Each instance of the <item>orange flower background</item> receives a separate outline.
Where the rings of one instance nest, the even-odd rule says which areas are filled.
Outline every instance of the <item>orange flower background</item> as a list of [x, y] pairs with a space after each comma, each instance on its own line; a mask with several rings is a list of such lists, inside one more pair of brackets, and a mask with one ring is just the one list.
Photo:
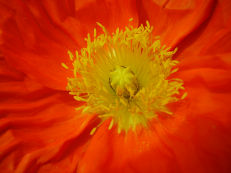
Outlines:
[[[0, 121], [0, 172], [8, 173], [12, 172], [65, 173], [105, 173], [119, 172], [134, 173], [149, 173], [153, 172], [162, 173], [166, 172], [173, 173], [207, 173], [216, 172], [227, 173], [231, 171], [230, 161], [231, 157], [231, 46], [231, 0], [175, 0], [171, 1], [153, 0], [96, 0], [79, 1], [69, 0], [40, 0], [12, 0], [8, 1], [0, 0]], [[174, 48], [178, 46], [178, 51], [173, 57], [180, 61], [179, 71], [174, 75], [184, 80], [184, 85], [188, 94], [185, 100], [169, 105], [175, 117], [161, 118], [157, 121], [151, 121], [149, 129], [143, 129], [136, 134], [130, 132], [126, 135], [117, 133], [116, 128], [108, 129], [108, 122], [103, 123], [91, 137], [90, 130], [97, 125], [98, 119], [93, 115], [83, 117], [74, 109], [83, 103], [74, 100], [65, 90], [68, 77], [72, 75], [70, 71], [66, 70], [61, 66], [61, 62], [70, 63], [66, 50], [79, 50], [86, 45], [84, 38], [96, 27], [96, 22], [103, 24], [110, 33], [117, 29], [127, 27], [129, 18], [133, 18], [133, 26], [136, 27], [148, 20], [154, 28], [153, 35], [159, 35], [162, 43]]]

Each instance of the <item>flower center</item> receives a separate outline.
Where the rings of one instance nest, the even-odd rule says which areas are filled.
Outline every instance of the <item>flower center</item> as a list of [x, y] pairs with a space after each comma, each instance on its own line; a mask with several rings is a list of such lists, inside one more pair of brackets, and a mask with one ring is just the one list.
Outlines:
[[[101, 24], [97, 24], [103, 29], [104, 33], [98, 36], [95, 29], [93, 41], [89, 34], [87, 40], [87, 48], [82, 48], [80, 54], [77, 50], [75, 56], [69, 51], [70, 58], [73, 62], [73, 69], [74, 77], [68, 79], [68, 84], [67, 89], [71, 95], [73, 95], [76, 100], [86, 102], [83, 106], [76, 108], [82, 110], [82, 114], [89, 113], [97, 115], [103, 122], [109, 120], [110, 122], [109, 129], [116, 125], [119, 134], [122, 130], [126, 132], [131, 129], [135, 131], [138, 126], [147, 126], [149, 120], [159, 117], [158, 112], [163, 112], [171, 115], [171, 112], [168, 108], [167, 104], [184, 98], [186, 95], [179, 91], [184, 89], [183, 85], [183, 81], [179, 79], [171, 78], [171, 74], [177, 71], [177, 68], [174, 68], [178, 61], [171, 59], [176, 50], [171, 50], [160, 45], [160, 42], [157, 37], [153, 37], [152, 32], [152, 28], [147, 21], [145, 28], [142, 24], [139, 28], [127, 27], [124, 31], [117, 29], [116, 32], [109, 35], [106, 29]], [[68, 68], [65, 64], [61, 64], [66, 68]], [[96, 129], [94, 127], [92, 134]]]
[[110, 85], [117, 95], [117, 96], [126, 98], [127, 99], [132, 99], [136, 93], [137, 93], [139, 88], [138, 85], [138, 81], [134, 73], [129, 67], [121, 66], [117, 66], [114, 68], [116, 69], [111, 72], [110, 71], [109, 80]]

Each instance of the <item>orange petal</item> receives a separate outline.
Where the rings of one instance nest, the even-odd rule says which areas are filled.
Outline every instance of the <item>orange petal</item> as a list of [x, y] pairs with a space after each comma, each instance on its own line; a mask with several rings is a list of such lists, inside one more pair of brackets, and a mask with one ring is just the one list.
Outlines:
[[179, 71], [176, 76], [184, 80], [186, 90], [188, 94], [185, 100], [169, 105], [170, 108], [173, 112], [173, 116], [162, 116], [157, 120], [151, 121], [149, 128], [138, 131], [137, 134], [129, 133], [126, 135], [122, 134], [118, 135], [115, 128], [108, 131], [109, 121], [102, 125], [92, 138], [84, 156], [80, 161], [78, 171], [86, 173], [94, 172], [98, 173], [103, 172], [166, 172], [173, 172], [192, 173], [197, 172], [206, 173], [227, 172], [231, 169], [229, 162], [231, 155], [231, 129], [230, 125], [231, 121], [231, 110], [229, 105], [231, 101], [231, 77], [230, 64], [225, 62], [223, 56], [217, 56], [195, 57], [187, 57], [183, 60]]
[[230, 101], [230, 93], [222, 94], [213, 93], [202, 87], [191, 87], [186, 89], [189, 94], [187, 99], [180, 103], [175, 104], [175, 109], [173, 117], [159, 119], [159, 121], [153, 121], [148, 129], [143, 129], [136, 134], [130, 133], [126, 136], [123, 134], [118, 135], [116, 129], [108, 130], [109, 122], [101, 126], [92, 138], [84, 156], [79, 163], [78, 172], [83, 173], [94, 172], [98, 173], [103, 172], [132, 172], [174, 172], [191, 173], [198, 172], [205, 173], [227, 172], [231, 169], [229, 162], [231, 155], [231, 142], [230, 138], [231, 130], [230, 125], [231, 121], [230, 114], [230, 108], [227, 106]]
[[[2, 30], [2, 40], [3, 44], [1, 48], [4, 55], [8, 61], [19, 70], [31, 76], [44, 85], [52, 88], [65, 90], [66, 84], [66, 78], [71, 76], [71, 72], [64, 69], [61, 65], [62, 61], [71, 67], [71, 63], [67, 54], [68, 49], [69, 50], [73, 51], [80, 48], [85, 45], [84, 38], [88, 32], [93, 33], [93, 30], [96, 26], [96, 22], [101, 22], [110, 31], [115, 30], [116, 27], [124, 28], [128, 23], [128, 18], [134, 18], [134, 26], [137, 22], [136, 5], [131, 1], [101, 1], [79, 2], [75, 4], [74, 1], [60, 1], [29, 1], [25, 2], [19, 1], [1, 2], [0, 8], [5, 10], [4, 16], [7, 16], [8, 20], [4, 19]], [[11, 13], [7, 13], [9, 10]]]
[[227, 0], [221, 0], [217, 2], [216, 6], [212, 15], [197, 31], [191, 34], [183, 41], [178, 45], [179, 51], [178, 50], [178, 55], [179, 57], [183, 57], [189, 55], [207, 55], [222, 54], [227, 53], [231, 51], [231, 38], [231, 10], [230, 12], [231, 5], [231, 1]]
[[193, 56], [185, 57], [181, 62], [179, 66], [180, 70], [175, 75], [180, 78], [183, 79], [186, 86], [198, 86], [202, 85], [206, 87], [211, 91], [216, 91], [220, 93], [224, 93], [225, 92], [230, 91], [231, 81], [231, 63], [225, 59], [231, 55], [229, 54], [223, 54], [225, 55], [221, 55], [199, 56]]
[[211, 14], [213, 8], [214, 2], [213, 0], [202, 0], [181, 1], [177, 0], [169, 1], [159, 1], [145, 0], [138, 4], [140, 12], [140, 22], [143, 23], [147, 20], [149, 20], [151, 25], [154, 27], [154, 35], [159, 35], [163, 44], [165, 44], [168, 46], [174, 47], [189, 34], [199, 27]]
[[37, 83], [21, 73], [9, 67], [2, 57], [0, 60], [0, 93], [1, 97], [0, 102], [0, 140], [1, 144], [0, 151], [0, 169], [6, 172], [35, 172], [39, 171], [44, 172], [58, 171], [62, 172], [66, 170], [70, 172], [74, 171], [87, 143], [85, 142], [91, 137], [90, 132], [97, 122], [94, 122], [94, 116], [79, 116], [79, 112], [75, 111], [75, 107], [78, 107], [81, 103], [74, 101], [68, 93], [60, 92], [46, 88]]

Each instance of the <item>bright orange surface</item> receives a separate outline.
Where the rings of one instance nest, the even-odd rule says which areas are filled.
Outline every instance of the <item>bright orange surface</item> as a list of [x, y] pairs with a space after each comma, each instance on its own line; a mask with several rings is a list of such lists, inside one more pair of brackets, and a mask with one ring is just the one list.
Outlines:
[[[231, 172], [231, 30], [231, 0], [225, 0], [135, 0], [89, 0], [85, 1], [75, 0], [8, 0], [10, 1], [0, 0], [0, 172], [5, 173], [77, 173], [111, 173], [115, 172], [134, 173], [227, 173]], [[93, 115], [82, 117], [74, 108], [82, 104], [77, 102], [65, 91], [66, 78], [72, 74], [61, 66], [61, 62], [70, 63], [66, 50], [80, 49], [85, 45], [84, 38], [88, 33], [92, 33], [97, 21], [103, 24], [109, 32], [113, 32], [117, 27], [124, 28], [132, 16], [135, 27], [148, 20], [154, 28], [154, 35], [159, 35], [162, 43], [179, 49], [174, 58], [180, 61], [179, 72], [173, 75], [184, 80], [188, 97], [182, 101], [168, 106], [175, 114], [171, 117], [163, 115], [161, 119], [151, 121], [148, 129], [141, 128], [136, 135], [132, 133], [118, 135], [116, 129], [108, 130], [108, 122], [104, 123], [93, 136], [89, 135], [90, 131], [98, 122], [97, 118]]]

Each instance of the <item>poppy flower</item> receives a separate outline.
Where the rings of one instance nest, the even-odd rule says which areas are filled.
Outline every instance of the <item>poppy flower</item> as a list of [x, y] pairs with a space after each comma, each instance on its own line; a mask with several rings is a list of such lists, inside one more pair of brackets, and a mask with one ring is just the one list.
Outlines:
[[6, 1], [0, 0], [0, 92], [1, 96], [0, 109], [0, 142], [0, 172], [37, 172], [42, 173], [51, 172], [69, 173], [73, 172], [84, 173], [122, 172], [131, 173], [167, 172], [188, 173], [193, 172], [204, 173], [217, 172], [228, 173], [231, 169], [230, 163], [231, 157], [231, 110], [229, 106], [231, 99], [231, 2], [227, 0], [175, 0], [171, 1], [149, 0], [118, 0], [81, 1], [15, 0]]

